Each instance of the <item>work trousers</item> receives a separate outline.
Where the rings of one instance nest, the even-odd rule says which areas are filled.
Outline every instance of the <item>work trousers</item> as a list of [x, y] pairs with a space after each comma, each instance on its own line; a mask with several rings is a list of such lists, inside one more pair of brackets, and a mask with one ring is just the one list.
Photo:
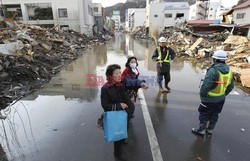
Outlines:
[[223, 106], [225, 102], [225, 100], [224, 100], [217, 103], [212, 103], [202, 102], [199, 107], [198, 111], [199, 111], [200, 129], [201, 130], [208, 129], [212, 130], [214, 129], [219, 117], [219, 113], [221, 113]]

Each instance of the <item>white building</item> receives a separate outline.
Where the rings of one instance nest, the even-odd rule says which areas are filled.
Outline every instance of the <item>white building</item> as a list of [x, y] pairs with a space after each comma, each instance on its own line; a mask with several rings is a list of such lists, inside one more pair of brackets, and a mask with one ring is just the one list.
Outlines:
[[183, 22], [189, 19], [189, 4], [186, 2], [165, 2], [161, 3], [157, 2], [150, 2], [152, 3], [148, 4], [146, 11], [146, 22], [147, 34], [148, 32], [151, 37], [152, 35], [152, 31], [158, 30], [156, 31], [159, 33], [163, 31], [165, 27], [174, 26], [178, 21], [178, 24], [181, 20]]
[[234, 8], [232, 9], [234, 10], [233, 13], [233, 17], [234, 23], [238, 25], [241, 24], [250, 24], [250, 0], [246, 1], [247, 2], [240, 4], [242, 5], [237, 6]]
[[[233, 10], [233, 16], [234, 24], [244, 26], [249, 26], [250, 22], [250, 0], [247, 1], [233, 8], [234, 12]], [[250, 37], [250, 26], [248, 32], [248, 37]]]
[[146, 19], [146, 9], [144, 8], [131, 8], [127, 10], [125, 14], [127, 14], [125, 19], [126, 19], [125, 24], [126, 31], [132, 31], [133, 29], [133, 28], [145, 25]]
[[130, 26], [129, 24], [130, 29], [132, 29], [136, 27], [143, 26], [145, 24], [146, 18], [146, 9], [144, 8], [136, 8], [138, 9], [133, 9], [130, 15], [129, 14], [130, 18], [129, 17], [130, 21]]
[[[50, 26], [58, 25], [62, 27], [67, 27], [70, 29], [83, 33], [87, 34], [92, 32], [92, 27], [94, 23], [93, 14], [92, 4], [92, 0], [36, 0], [2, 0], [3, 5], [5, 11], [12, 12], [18, 12], [18, 19], [22, 21], [23, 23], [39, 25]], [[47, 14], [43, 17], [39, 17], [34, 13], [39, 11]]]
[[104, 23], [104, 18], [103, 20], [104, 15], [104, 11], [103, 7], [101, 3], [93, 3], [93, 7], [94, 19], [94, 23], [99, 31], [101, 32], [103, 31]]
[[210, 1], [201, 1], [197, 0], [196, 3], [190, 6], [189, 19], [190, 20], [213, 20], [220, 19], [220, 15], [225, 12], [231, 9], [227, 8], [226, 8], [222, 6], [220, 1], [216, 2]]
[[196, 3], [190, 6], [189, 16], [189, 20], [206, 20], [208, 16], [208, 12], [206, 11], [209, 11], [209, 2], [207, 1], [196, 1]]

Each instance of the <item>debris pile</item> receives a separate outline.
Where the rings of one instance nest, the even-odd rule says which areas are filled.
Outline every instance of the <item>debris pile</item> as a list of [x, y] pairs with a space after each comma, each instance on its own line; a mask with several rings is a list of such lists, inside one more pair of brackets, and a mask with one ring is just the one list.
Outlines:
[[104, 39], [91, 39], [85, 35], [70, 30], [68, 31], [63, 31], [56, 27], [49, 29], [42, 28], [38, 26], [27, 25], [16, 22], [15, 27], [11, 28], [0, 29], [0, 83], [0, 109], [4, 109], [10, 103], [32, 92], [46, 82], [50, 80], [53, 75], [60, 71], [61, 67], [71, 62], [83, 54], [83, 49], [91, 42], [104, 42]]
[[144, 30], [146, 30], [144, 26], [140, 26], [142, 27], [138, 27], [133, 30], [130, 34], [131, 37], [138, 40], [147, 40], [154, 41], [154, 39], [150, 37], [147, 35], [146, 36], [146, 31]]
[[234, 73], [236, 77], [236, 80], [242, 83], [242, 86], [250, 88], [250, 42], [246, 37], [236, 36], [229, 36], [227, 40], [223, 43], [230, 44], [231, 44], [233, 50], [229, 51], [229, 59], [227, 60], [227, 64], [230, 66]]
[[176, 50], [177, 54], [181, 57], [187, 57], [193, 61], [198, 61], [202, 70], [212, 64], [211, 59], [205, 59], [211, 57], [215, 50], [225, 49], [225, 47], [229, 45], [228, 51], [229, 55], [229, 59], [227, 61], [228, 65], [230, 66], [234, 73], [237, 81], [241, 82], [242, 86], [250, 88], [250, 42], [247, 37], [239, 36], [235, 36], [231, 35], [227, 30], [222, 33], [209, 33], [205, 34], [193, 33], [190, 29], [186, 27], [183, 29], [172, 27], [173, 28], [168, 28], [160, 35], [163, 36], [168, 37], [168, 41], [172, 47]]
[[196, 33], [192, 32], [188, 27], [180, 28], [172, 27], [168, 27], [170, 28], [167, 28], [162, 32], [160, 36], [164, 36], [168, 38], [168, 41], [172, 47], [173, 45], [176, 51], [179, 56], [185, 56], [199, 58], [197, 59], [203, 58], [210, 57], [213, 52], [219, 48], [222, 48], [223, 43], [230, 33], [227, 31], [222, 32], [224, 33], [208, 33], [204, 34]]

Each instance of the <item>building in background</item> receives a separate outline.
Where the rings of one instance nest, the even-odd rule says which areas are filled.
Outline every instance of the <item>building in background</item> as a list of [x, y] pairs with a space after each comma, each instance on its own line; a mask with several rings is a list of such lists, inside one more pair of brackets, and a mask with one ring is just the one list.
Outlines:
[[209, 1], [207, 0], [203, 1], [199, 0], [197, 0], [196, 3], [190, 6], [189, 19], [190, 20], [207, 20], [208, 16], [209, 6]]
[[67, 28], [83, 33], [87, 34], [91, 34], [94, 23], [92, 4], [92, 0], [52, 0], [1, 0], [3, 5], [4, 10], [2, 14], [4, 13], [5, 17], [12, 17], [16, 12], [16, 20], [19, 20], [27, 24], [31, 24], [50, 27], [53, 26], [58, 25], [63, 28]]
[[137, 27], [145, 25], [146, 17], [146, 9], [144, 8], [135, 8], [137, 9], [132, 9], [132, 11], [130, 15], [129, 14], [130, 19], [129, 17], [130, 21], [129, 26], [130, 30], [132, 30]]
[[104, 22], [104, 9], [101, 3], [93, 3], [93, 7], [94, 19], [95, 20], [94, 23], [97, 28], [99, 32], [103, 32]]
[[133, 29], [134, 28], [140, 26], [145, 26], [146, 18], [146, 9], [144, 8], [129, 8], [125, 13], [125, 27], [127, 32], [131, 32]]
[[233, 11], [233, 20], [234, 24], [241, 27], [245, 29], [248, 29], [248, 33], [247, 35], [250, 39], [250, 0], [247, 1], [237, 6], [232, 9]]
[[216, 20], [220, 19], [222, 13], [230, 10], [230, 8], [226, 8], [221, 5], [221, 1], [213, 2], [215, 1], [203, 0], [197, 0], [196, 3], [190, 6], [189, 19], [190, 20]]
[[118, 31], [119, 30], [121, 25], [121, 21], [120, 10], [114, 10], [112, 13], [112, 18], [115, 22], [115, 30]]
[[184, 22], [188, 20], [189, 16], [189, 4], [186, 2], [161, 2], [163, 3], [156, 2], [152, 2], [148, 4], [146, 10], [146, 30], [148, 35], [149, 33], [149, 36], [153, 36], [152, 33], [155, 32], [159, 33], [163, 31], [166, 27], [174, 26], [178, 23]]

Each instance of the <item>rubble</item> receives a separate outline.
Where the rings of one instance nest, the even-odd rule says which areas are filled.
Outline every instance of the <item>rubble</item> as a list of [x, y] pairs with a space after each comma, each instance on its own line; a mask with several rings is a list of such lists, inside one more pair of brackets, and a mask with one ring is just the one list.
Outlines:
[[4, 109], [9, 104], [15, 100], [19, 99], [32, 92], [51, 79], [51, 77], [60, 71], [62, 67], [76, 59], [83, 54], [83, 49], [87, 47], [91, 43], [101, 43], [105, 42], [105, 38], [97, 38], [99, 37], [90, 38], [83, 34], [71, 30], [67, 31], [63, 31], [56, 27], [49, 29], [42, 28], [38, 26], [29, 25], [13, 22], [15, 23], [13, 28], [9, 28], [1, 29], [0, 36], [0, 109]]
[[230, 33], [227, 31], [222, 32], [224, 33], [216, 33], [218, 32], [210, 33], [195, 33], [191, 31], [188, 26], [184, 25], [179, 28], [175, 27], [169, 27], [164, 30], [160, 35], [168, 38], [168, 43], [174, 48], [178, 55], [178, 56], [185, 57], [185, 56], [199, 59], [206, 58], [210, 57], [212, 55], [213, 51], [217, 50], [218, 48], [222, 48], [223, 44], [223, 43]]
[[161, 33], [154, 38], [148, 38], [145, 34], [145, 27], [139, 27], [134, 29], [130, 34], [133, 38], [138, 39], [148, 39], [153, 40], [159, 37], [163, 36], [167, 38], [169, 44], [176, 52], [178, 57], [183, 57], [190, 60], [195, 64], [196, 64], [202, 69], [204, 69], [212, 64], [212, 60], [211, 57], [213, 53], [217, 50], [221, 50], [222, 49], [228, 51], [229, 55], [229, 60], [228, 58], [227, 63], [231, 68], [235, 75], [236, 80], [242, 83], [242, 86], [250, 88], [250, 71], [249, 73], [250, 65], [250, 42], [247, 37], [232, 35], [229, 31], [225, 30], [224, 32], [216, 32], [196, 33], [192, 32], [190, 28], [185, 24], [178, 27], [174, 26], [175, 27], [168, 27]]
[[138, 27], [136, 28], [129, 34], [132, 38], [141, 40], [154, 41], [154, 39], [150, 37], [147, 35], [146, 36], [146, 31], [144, 30], [146, 30], [144, 26], [140, 26], [142, 27]]
[[[223, 43], [227, 43], [231, 44], [234, 50], [230, 51], [229, 52], [229, 59], [227, 60], [227, 64], [230, 66], [234, 73], [237, 81], [241, 82], [242, 84], [242, 86], [250, 88], [250, 63], [249, 59], [250, 55], [250, 41], [247, 39], [243, 37], [237, 36], [232, 37], [234, 38], [230, 37]], [[243, 41], [240, 40], [245, 40]], [[239, 42], [238, 40], [239, 38]]]
[[168, 42], [176, 51], [178, 56], [183, 57], [187, 57], [193, 61], [197, 61], [197, 63], [203, 70], [207, 65], [207, 67], [212, 63], [212, 59], [210, 59], [214, 51], [221, 49], [226, 49], [223, 47], [227, 46], [229, 57], [227, 63], [233, 71], [235, 75], [236, 80], [242, 83], [242, 86], [250, 88], [250, 42], [247, 37], [232, 35], [227, 31], [225, 31], [222, 33], [193, 33], [186, 25], [185, 27], [179, 28], [174, 27], [170, 27], [163, 31], [160, 36], [164, 36], [168, 38]]

